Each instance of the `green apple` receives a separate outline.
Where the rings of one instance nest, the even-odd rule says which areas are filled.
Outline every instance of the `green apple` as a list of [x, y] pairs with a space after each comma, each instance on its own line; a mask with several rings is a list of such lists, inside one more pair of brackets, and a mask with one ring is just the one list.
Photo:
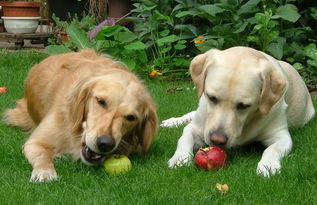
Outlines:
[[132, 165], [129, 159], [129, 158], [124, 155], [116, 154], [114, 154], [104, 161], [103, 165], [104, 167], [104, 169], [109, 175], [124, 174], [128, 172], [132, 169]]

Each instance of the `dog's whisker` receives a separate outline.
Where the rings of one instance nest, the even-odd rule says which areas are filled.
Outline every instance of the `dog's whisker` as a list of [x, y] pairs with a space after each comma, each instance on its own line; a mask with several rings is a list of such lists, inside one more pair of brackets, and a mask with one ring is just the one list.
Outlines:
[[121, 140], [119, 144], [119, 145], [127, 147], [125, 146], [129, 146], [129, 143], [124, 140]]
[[119, 151], [119, 153], [125, 153], [125, 149], [119, 146], [117, 147], [117, 151]]

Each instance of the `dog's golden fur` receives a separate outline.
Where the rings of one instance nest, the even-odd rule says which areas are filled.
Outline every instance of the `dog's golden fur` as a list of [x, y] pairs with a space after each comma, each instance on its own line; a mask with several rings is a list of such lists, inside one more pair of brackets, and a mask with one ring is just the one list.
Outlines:
[[115, 147], [111, 152], [119, 152], [127, 155], [141, 147], [141, 152], [147, 152], [157, 129], [157, 117], [155, 104], [145, 88], [137, 77], [126, 69], [123, 65], [105, 56], [96, 54], [93, 50], [83, 50], [79, 52], [50, 56], [32, 68], [26, 80], [24, 97], [17, 101], [16, 108], [6, 110], [4, 117], [6, 122], [26, 130], [31, 130], [31, 134], [23, 148], [23, 152], [33, 168], [31, 180], [42, 182], [56, 179], [57, 175], [53, 163], [53, 158], [58, 155], [69, 154], [76, 159], [83, 158], [82, 151], [85, 144], [93, 151], [99, 154], [95, 141], [98, 137], [105, 135], [112, 137], [115, 142]]

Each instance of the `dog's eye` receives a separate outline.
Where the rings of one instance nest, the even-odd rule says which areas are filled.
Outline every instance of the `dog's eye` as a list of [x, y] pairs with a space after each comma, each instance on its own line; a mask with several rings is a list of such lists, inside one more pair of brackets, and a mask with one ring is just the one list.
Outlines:
[[252, 105], [242, 103], [238, 103], [236, 106], [236, 109], [241, 110], [245, 109], [251, 106]]
[[100, 106], [105, 107], [106, 105], [106, 101], [104, 99], [100, 98], [96, 98], [97, 101]]
[[134, 115], [128, 115], [125, 117], [128, 121], [132, 121], [136, 120], [136, 117]]
[[216, 104], [220, 101], [214, 96], [209, 96], [210, 101], [214, 103], [215, 104]]

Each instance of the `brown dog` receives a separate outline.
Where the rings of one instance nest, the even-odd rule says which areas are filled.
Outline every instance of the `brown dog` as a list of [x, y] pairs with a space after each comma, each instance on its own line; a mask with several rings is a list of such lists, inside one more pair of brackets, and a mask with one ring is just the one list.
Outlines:
[[44, 182], [57, 179], [57, 175], [53, 163], [53, 157], [63, 154], [68, 154], [76, 159], [80, 159], [87, 164], [94, 164], [102, 162], [106, 155], [113, 153], [121, 153], [127, 155], [141, 147], [142, 152], [147, 152], [157, 129], [157, 116], [155, 104], [145, 88], [137, 77], [126, 69], [123, 65], [105, 56], [96, 54], [93, 50], [83, 50], [77, 53], [62, 54], [49, 57], [31, 69], [26, 81], [24, 98], [18, 100], [16, 108], [6, 110], [4, 118], [8, 124], [14, 125], [26, 130], [31, 130], [31, 134], [24, 146], [24, 154], [34, 169], [30, 180], [36, 182]]

